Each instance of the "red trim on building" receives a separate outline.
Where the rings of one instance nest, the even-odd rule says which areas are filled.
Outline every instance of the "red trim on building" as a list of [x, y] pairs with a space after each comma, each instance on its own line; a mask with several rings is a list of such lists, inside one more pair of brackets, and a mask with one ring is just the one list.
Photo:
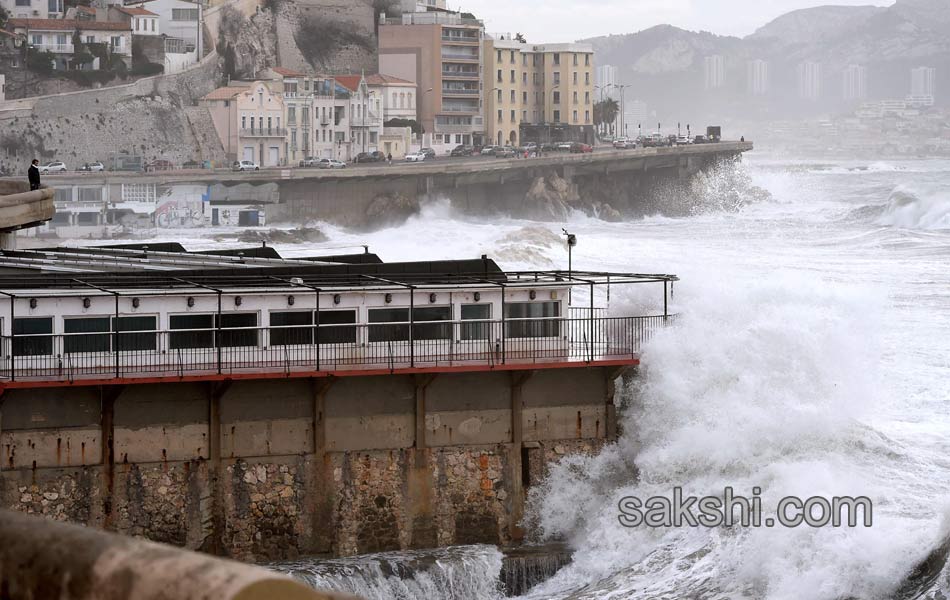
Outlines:
[[0, 383], [0, 397], [6, 389], [22, 389], [99, 386], [104, 385], [136, 385], [162, 383], [203, 382], [249, 380], [267, 380], [313, 378], [420, 374], [441, 374], [504, 371], [522, 371], [601, 367], [636, 366], [640, 364], [639, 358], [600, 360], [589, 362], [570, 361], [564, 362], [518, 363], [490, 366], [480, 365], [420, 367], [412, 368], [329, 371], [257, 372], [175, 376], [130, 377], [99, 379], [79, 379], [71, 382], [67, 380], [41, 380], [7, 381]]

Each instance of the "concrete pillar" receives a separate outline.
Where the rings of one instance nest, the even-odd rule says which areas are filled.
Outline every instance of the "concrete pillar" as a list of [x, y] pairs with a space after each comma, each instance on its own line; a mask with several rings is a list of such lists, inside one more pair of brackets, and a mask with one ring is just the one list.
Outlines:
[[618, 367], [614, 368], [605, 368], [604, 372], [606, 380], [606, 388], [607, 392], [605, 400], [605, 436], [608, 441], [612, 442], [616, 440], [618, 435], [617, 426], [617, 420], [615, 400], [617, 380], [630, 369], [627, 367]]
[[208, 432], [209, 480], [211, 491], [211, 511], [210, 520], [211, 524], [210, 539], [206, 538], [201, 547], [205, 551], [217, 554], [223, 554], [221, 536], [225, 528], [224, 483], [221, 460], [221, 400], [233, 383], [230, 379], [218, 382], [209, 383], [208, 402]]
[[118, 384], [118, 386], [100, 386], [100, 432], [103, 487], [103, 527], [110, 530], [113, 525], [113, 509], [115, 482], [114, 416], [115, 403], [125, 387]]
[[312, 436], [313, 451], [310, 474], [308, 479], [309, 495], [313, 499], [309, 504], [311, 527], [311, 548], [316, 552], [332, 552], [336, 533], [336, 528], [333, 489], [332, 464], [326, 452], [327, 438], [326, 398], [336, 380], [333, 376], [320, 379], [310, 379], [313, 405]]
[[0, 250], [16, 250], [17, 245], [16, 242], [16, 231], [5, 231], [0, 233]]
[[411, 532], [410, 547], [420, 549], [439, 545], [433, 507], [433, 495], [435, 483], [430, 459], [431, 452], [428, 448], [426, 438], [426, 390], [436, 377], [435, 373], [414, 376], [415, 398], [415, 448], [411, 452], [408, 474], [408, 508], [407, 515], [409, 522], [405, 524]]
[[524, 385], [533, 375], [534, 371], [516, 371], [511, 373], [511, 426], [512, 438], [509, 454], [509, 479], [511, 483], [511, 506], [509, 526], [509, 533], [511, 540], [516, 542], [523, 540], [525, 533], [519, 524], [524, 514], [525, 494], [523, 476], [524, 461], [523, 440], [523, 416], [524, 404], [522, 391]]

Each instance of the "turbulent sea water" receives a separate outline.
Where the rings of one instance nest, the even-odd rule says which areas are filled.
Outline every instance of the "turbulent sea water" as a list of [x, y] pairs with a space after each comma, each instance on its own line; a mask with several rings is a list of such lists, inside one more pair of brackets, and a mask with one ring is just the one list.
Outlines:
[[[579, 237], [573, 264], [584, 269], [678, 273], [673, 306], [683, 317], [645, 347], [641, 377], [624, 395], [623, 437], [597, 457], [570, 459], [530, 494], [529, 526], [537, 540], [564, 539], [573, 553], [573, 563], [527, 594], [526, 599], [835, 599], [940, 598], [950, 585], [942, 562], [950, 494], [950, 161], [930, 160], [864, 163], [772, 160], [752, 155], [739, 167], [700, 180], [687, 218], [656, 217], [612, 224], [578, 215], [567, 224], [458, 219], [447, 204], [435, 204], [402, 226], [369, 234], [353, 234], [322, 226], [336, 245], [367, 243], [386, 260], [475, 257], [485, 252], [509, 268], [566, 268], [566, 250], [558, 234], [564, 225]], [[871, 528], [734, 528], [622, 529], [617, 520], [617, 501], [623, 496], [669, 495], [675, 485], [694, 495], [720, 495], [727, 485], [746, 495], [759, 486], [766, 510], [784, 496], [868, 496], [874, 502]], [[461, 599], [502, 597], [496, 583], [502, 560], [494, 548], [474, 547], [419, 556], [403, 555], [284, 565], [308, 580], [378, 598]], [[631, 293], [613, 295], [611, 310], [619, 313], [657, 300]], [[913, 568], [930, 555], [933, 571], [906, 583]], [[386, 564], [425, 561], [424, 576]], [[284, 255], [313, 254], [313, 247], [281, 246]]]

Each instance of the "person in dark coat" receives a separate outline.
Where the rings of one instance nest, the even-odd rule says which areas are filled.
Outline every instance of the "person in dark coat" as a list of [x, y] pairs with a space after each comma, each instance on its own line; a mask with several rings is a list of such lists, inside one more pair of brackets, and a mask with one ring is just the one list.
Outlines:
[[40, 174], [38, 168], [39, 161], [37, 159], [33, 159], [31, 165], [28, 170], [28, 177], [31, 191], [39, 189], [41, 185]]

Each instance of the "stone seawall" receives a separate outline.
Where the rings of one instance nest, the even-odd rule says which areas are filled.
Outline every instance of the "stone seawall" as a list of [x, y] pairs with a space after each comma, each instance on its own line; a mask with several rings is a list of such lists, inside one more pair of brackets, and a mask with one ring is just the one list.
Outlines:
[[381, 551], [476, 543], [507, 544], [522, 537], [518, 526], [526, 489], [539, 482], [549, 463], [568, 453], [594, 451], [609, 439], [613, 412], [612, 383], [618, 371], [599, 367], [512, 373], [497, 372], [427, 376], [384, 376], [313, 380], [301, 379], [66, 388], [9, 390], [2, 396], [0, 506], [250, 561], [282, 559], [309, 554], [348, 555]]

